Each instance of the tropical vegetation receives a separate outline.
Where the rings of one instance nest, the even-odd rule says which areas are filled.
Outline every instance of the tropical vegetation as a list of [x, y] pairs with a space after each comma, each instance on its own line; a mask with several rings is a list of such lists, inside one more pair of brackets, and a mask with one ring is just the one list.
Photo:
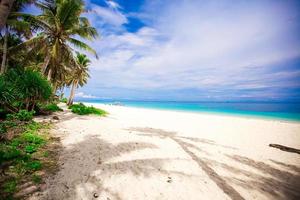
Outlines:
[[77, 66], [72, 75], [71, 75], [67, 81], [68, 81], [68, 85], [71, 85], [71, 90], [69, 99], [67, 104], [70, 105], [74, 104], [73, 103], [75, 93], [75, 89], [79, 86], [83, 87], [82, 86], [87, 83], [88, 78], [90, 77], [88, 71], [88, 65], [90, 64], [90, 60], [88, 59], [86, 55], [78, 53], [77, 54], [76, 60]]
[[[4, 175], [4, 179], [0, 181], [0, 198], [9, 199], [15, 190], [21, 179], [25, 177], [30, 177], [34, 180], [39, 180], [35, 172], [43, 167], [43, 163], [35, 154], [40, 153], [47, 140], [46, 135], [40, 135], [42, 125], [32, 120], [34, 115], [47, 114], [62, 110], [57, 104], [61, 101], [67, 103], [73, 112], [79, 114], [90, 114], [105, 115], [105, 111], [79, 104], [73, 105], [76, 88], [87, 83], [89, 77], [88, 68], [90, 60], [87, 56], [79, 52], [87, 51], [91, 55], [97, 57], [97, 52], [84, 42], [98, 38], [98, 32], [83, 15], [85, 10], [84, 0], [4, 0], [0, 2], [0, 100], [0, 168], [3, 174], [9, 170], [9, 175]], [[39, 10], [41, 14], [35, 15], [23, 12], [23, 8], [32, 3]], [[71, 87], [70, 99], [63, 98], [59, 99], [58, 92], [67, 87]]]
[[[96, 52], [87, 44], [79, 39], [92, 40], [98, 37], [96, 29], [92, 27], [88, 19], [82, 15], [85, 11], [84, 2], [81, 0], [45, 0], [41, 1], [27, 0], [15, 0], [8, 14], [1, 32], [0, 43], [0, 55], [1, 59], [0, 80], [0, 111], [2, 114], [15, 113], [23, 109], [30, 111], [34, 110], [38, 111], [43, 103], [49, 103], [57, 98], [56, 92], [66, 87], [71, 87], [69, 100], [67, 101], [68, 105], [72, 105], [74, 98], [76, 88], [87, 83], [89, 77], [88, 68], [90, 61], [88, 57], [82, 53], [78, 53], [79, 50], [85, 50], [97, 56]], [[22, 13], [22, 8], [32, 2], [42, 13], [36, 16], [26, 13]]]
[[[23, 117], [22, 116], [28, 111], [22, 111], [23, 113], [18, 116], [12, 116], [14, 117], [0, 124], [0, 133], [3, 128], [9, 130], [5, 136], [1, 133], [5, 138], [1, 137], [0, 150], [1, 178], [0, 181], [0, 199], [19, 199], [14, 193], [19, 190], [19, 185], [26, 182], [32, 186], [38, 184], [42, 180], [41, 170], [50, 170], [56, 166], [50, 165], [53, 161], [53, 154], [49, 153], [47, 149], [50, 143], [51, 138], [48, 134], [49, 124], [43, 124], [35, 122], [31, 120], [27, 121], [30, 117], [24, 117], [26, 121], [22, 121]], [[12, 131], [14, 135], [10, 135]], [[9, 140], [8, 137], [12, 137]]]
[[87, 106], [82, 103], [77, 103], [79, 104], [74, 104], [70, 106], [69, 107], [73, 113], [75, 113], [79, 115], [84, 115], [93, 114], [101, 116], [103, 116], [107, 115], [107, 112], [101, 109], [96, 108], [92, 106]]

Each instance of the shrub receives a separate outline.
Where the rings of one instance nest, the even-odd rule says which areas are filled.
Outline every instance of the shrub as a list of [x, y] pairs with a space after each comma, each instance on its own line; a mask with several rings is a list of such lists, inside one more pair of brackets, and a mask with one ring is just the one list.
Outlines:
[[17, 183], [16, 180], [13, 179], [9, 181], [4, 184], [4, 191], [8, 193], [14, 193], [16, 190]]
[[31, 145], [33, 144], [25, 146], [25, 152], [31, 154], [37, 151], [37, 149], [36, 145]]
[[5, 144], [1, 144], [0, 147], [0, 161], [1, 163], [5, 161], [6, 161], [19, 157], [21, 155], [21, 151], [19, 150], [14, 146], [7, 145]]
[[26, 128], [26, 132], [32, 131], [36, 131], [41, 128], [42, 128], [42, 125], [39, 123], [33, 121], [27, 125]]
[[108, 113], [107, 112], [101, 109], [96, 108], [92, 106], [86, 106], [82, 103], [78, 103], [80, 104], [74, 104], [70, 106], [69, 105], [69, 110], [70, 108], [72, 112], [77, 114], [82, 115], [94, 114], [102, 116], [104, 116]]
[[44, 143], [44, 139], [40, 136], [30, 132], [26, 132], [22, 134], [19, 139], [23, 142], [25, 142], [35, 144], [40, 145]]
[[41, 108], [42, 110], [54, 112], [58, 111], [62, 111], [64, 110], [60, 108], [57, 104], [53, 103], [49, 104], [48, 104]]
[[36, 104], [43, 102], [51, 98], [52, 93], [52, 89], [49, 82], [42, 76], [39, 72], [28, 69], [27, 70], [21, 69], [11, 69], [6, 73], [0, 76], [0, 108], [5, 111], [12, 113], [18, 112], [20, 109], [33, 110]]
[[64, 97], [65, 98], [61, 98], [60, 101], [60, 102], [65, 103], [67, 103], [68, 99]]
[[5, 134], [7, 131], [7, 126], [5, 126], [4, 122], [1, 122], [0, 125], [0, 135]]
[[28, 121], [31, 121], [33, 118], [34, 113], [36, 112], [33, 111], [21, 110], [17, 113], [13, 114], [7, 114], [7, 119], [10, 120]]
[[29, 161], [31, 162], [27, 162], [25, 165], [25, 168], [29, 171], [34, 171], [38, 170], [42, 168], [42, 165], [40, 161]]

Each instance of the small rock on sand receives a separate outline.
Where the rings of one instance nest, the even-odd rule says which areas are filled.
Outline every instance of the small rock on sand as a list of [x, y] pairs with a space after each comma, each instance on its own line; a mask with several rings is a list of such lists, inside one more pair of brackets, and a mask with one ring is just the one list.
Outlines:
[[93, 196], [94, 198], [98, 198], [100, 196], [96, 193], [94, 193]]
[[59, 117], [57, 116], [53, 116], [52, 119], [57, 120], [59, 120]]

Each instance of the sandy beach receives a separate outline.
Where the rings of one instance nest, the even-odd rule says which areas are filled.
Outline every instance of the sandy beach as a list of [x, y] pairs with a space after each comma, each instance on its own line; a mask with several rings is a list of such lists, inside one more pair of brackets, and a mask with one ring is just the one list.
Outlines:
[[107, 117], [89, 116], [79, 116], [66, 111], [57, 114], [59, 119], [51, 133], [61, 138], [62, 148], [59, 159], [59, 169], [56, 175], [47, 180], [47, 190], [41, 194], [31, 199], [96, 199], [107, 200], [124, 199], [128, 200], [161, 199], [181, 199], [185, 200], [200, 199], [300, 199], [300, 154], [283, 151], [268, 145], [273, 143], [300, 149], [300, 122], [295, 122], [239, 117], [157, 110], [104, 105], [98, 104], [94, 106], [104, 109], [110, 113]]

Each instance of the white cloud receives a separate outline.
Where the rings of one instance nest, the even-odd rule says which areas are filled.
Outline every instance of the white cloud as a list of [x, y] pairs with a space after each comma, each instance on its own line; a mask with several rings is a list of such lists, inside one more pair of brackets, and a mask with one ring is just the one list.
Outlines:
[[120, 9], [121, 7], [117, 2], [110, 0], [106, 0], [108, 1], [105, 1], [108, 6], [114, 9]]
[[83, 92], [79, 92], [75, 94], [75, 97], [84, 98], [93, 99], [98, 97], [88, 94], [87, 94]]
[[[214, 2], [210, 1], [204, 2], [186, 0], [157, 7], [146, 6], [147, 19], [152, 22], [135, 33], [123, 31], [121, 34], [118, 32], [103, 36], [102, 40], [96, 42], [92, 45], [100, 51], [100, 60], [94, 60], [91, 67], [95, 73], [92, 78], [102, 77], [98, 87], [118, 87], [148, 89], [158, 88], [170, 89], [193, 88], [221, 88], [227, 87], [240, 89], [259, 88], [278, 86], [273, 79], [281, 80], [283, 76], [278, 76], [272, 68], [277, 63], [300, 57], [299, 25], [296, 17], [300, 13], [287, 3], [266, 1], [242, 2], [231, 4], [224, 2]], [[109, 0], [110, 8], [95, 7], [103, 19], [112, 24], [120, 26], [129, 21], [121, 11], [112, 9], [120, 6]], [[285, 71], [285, 76], [299, 77], [299, 74], [289, 75], [294, 72]], [[296, 85], [289, 82], [279, 84]]]
[[128, 23], [127, 17], [119, 11], [118, 10], [118, 5], [113, 2], [109, 2], [111, 3], [107, 3], [111, 6], [109, 7], [105, 7], [99, 6], [95, 4], [91, 4], [92, 8], [92, 12], [97, 15], [92, 17], [95, 18], [91, 20], [93, 21], [97, 24], [102, 23], [102, 24], [106, 23], [115, 26], [120, 26], [124, 24]]

